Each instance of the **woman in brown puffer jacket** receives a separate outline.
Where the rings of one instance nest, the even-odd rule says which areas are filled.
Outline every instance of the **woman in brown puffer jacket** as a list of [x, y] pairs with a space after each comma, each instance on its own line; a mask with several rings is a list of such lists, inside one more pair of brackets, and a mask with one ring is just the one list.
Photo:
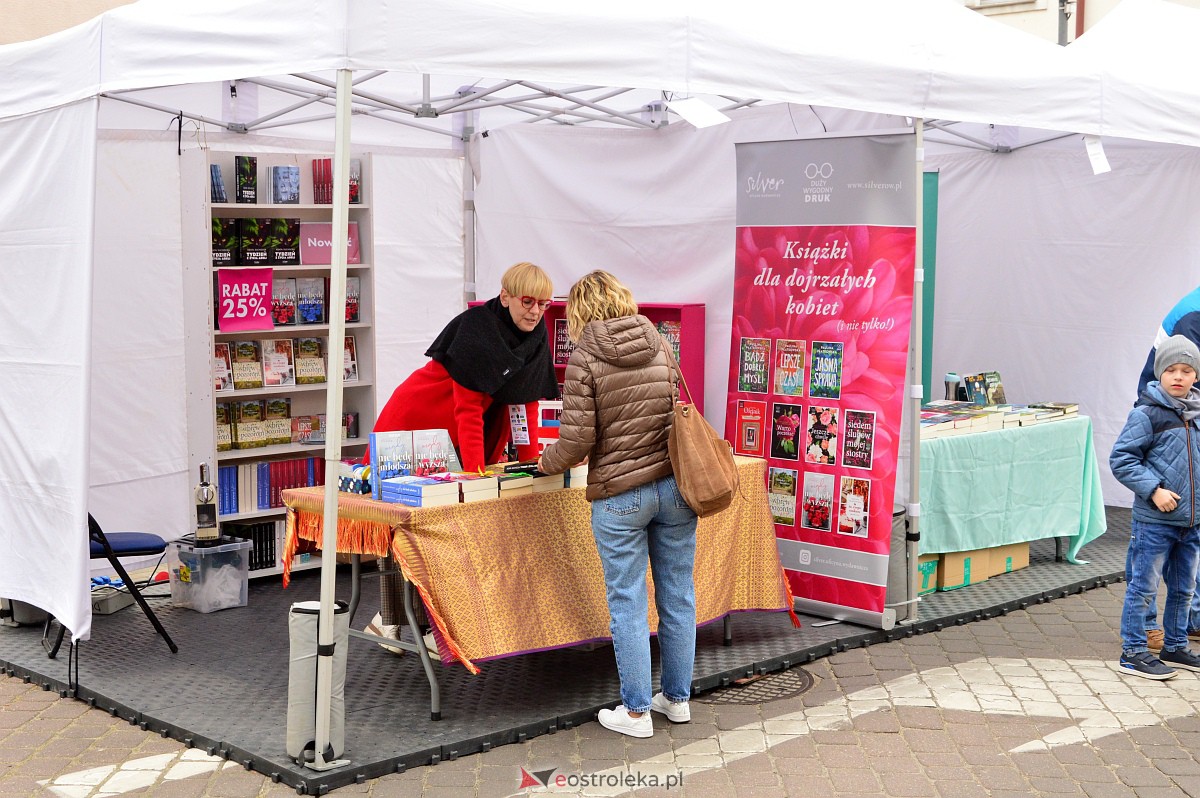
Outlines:
[[[598, 719], [604, 727], [638, 738], [654, 734], [649, 710], [660, 712], [673, 722], [690, 721], [689, 701], [695, 652], [695, 608], [693, 574], [697, 517], [680, 496], [669, 460], [667, 446], [679, 374], [665, 342], [650, 321], [640, 314], [629, 289], [607, 272], [597, 270], [579, 280], [570, 291], [567, 306], [568, 332], [576, 347], [567, 366], [559, 440], [543, 452], [537, 467], [548, 473], [558, 473], [589, 457], [587, 497], [592, 503], [592, 527], [605, 576], [611, 631], [621, 687], [622, 706], [601, 710]], [[652, 694], [646, 577], [647, 559], [652, 567], [659, 622], [658, 630], [661, 658], [661, 692]]]

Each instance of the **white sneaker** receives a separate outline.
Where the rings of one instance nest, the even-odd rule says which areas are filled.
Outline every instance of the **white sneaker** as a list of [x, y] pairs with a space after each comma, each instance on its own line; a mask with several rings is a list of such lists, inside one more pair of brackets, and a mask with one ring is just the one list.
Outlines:
[[672, 723], [688, 723], [691, 718], [689, 701], [677, 702], [669, 701], [661, 691], [653, 696], [651, 704], [651, 710], [665, 715]]
[[435, 659], [440, 659], [440, 653], [433, 632], [431, 631], [423, 635], [423, 641], [429, 654]]
[[[386, 625], [382, 623], [381, 613], [376, 613], [372, 619], [364, 629], [365, 633], [382, 638], [394, 640], [399, 640], [399, 625]], [[391, 646], [381, 642], [380, 646], [386, 650], [397, 655], [404, 655], [404, 650], [395, 646]]]
[[612, 710], [606, 709], [601, 709], [598, 714], [598, 722], [606, 728], [630, 736], [640, 738], [650, 738], [653, 734], [653, 727], [650, 713], [646, 712], [637, 718], [631, 717], [625, 707], [621, 705]]

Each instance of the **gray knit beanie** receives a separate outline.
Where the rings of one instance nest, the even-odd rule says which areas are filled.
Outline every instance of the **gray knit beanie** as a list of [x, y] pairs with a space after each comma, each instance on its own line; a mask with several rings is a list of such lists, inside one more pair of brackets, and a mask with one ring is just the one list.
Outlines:
[[1173, 335], [1157, 347], [1153, 368], [1155, 379], [1160, 379], [1163, 372], [1169, 367], [1175, 364], [1185, 364], [1200, 374], [1200, 351], [1194, 343], [1183, 335]]

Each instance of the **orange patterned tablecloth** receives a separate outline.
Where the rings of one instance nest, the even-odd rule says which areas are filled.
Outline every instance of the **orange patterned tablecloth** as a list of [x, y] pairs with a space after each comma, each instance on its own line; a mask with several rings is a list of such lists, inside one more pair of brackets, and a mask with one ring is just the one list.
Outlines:
[[[590, 528], [590, 506], [581, 487], [487, 501], [428, 508], [412, 508], [339, 493], [337, 552], [382, 555], [390, 550], [407, 579], [414, 584], [430, 613], [443, 662], [460, 661], [473, 673], [479, 661], [609, 638], [609, 620], [602, 569]], [[781, 568], [765, 488], [763, 459], [738, 458], [743, 495], [726, 511], [698, 522], [695, 572], [697, 621], [700, 625], [740, 610], [782, 611], [790, 609], [791, 597]], [[287, 489], [282, 495], [289, 512], [284, 562], [289, 564], [298, 539], [322, 543], [324, 488]], [[652, 600], [649, 619], [653, 631], [658, 623]]]

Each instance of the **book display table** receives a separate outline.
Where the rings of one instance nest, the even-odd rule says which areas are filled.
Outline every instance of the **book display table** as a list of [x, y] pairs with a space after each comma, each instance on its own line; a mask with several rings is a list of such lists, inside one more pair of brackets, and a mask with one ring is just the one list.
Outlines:
[[[337, 552], [394, 556], [406, 582], [424, 600], [443, 664], [458, 662], [474, 673], [481, 661], [610, 638], [603, 572], [591, 532], [591, 511], [581, 486], [488, 501], [424, 508], [379, 502], [363, 496], [339, 493]], [[766, 496], [763, 459], [738, 457], [743, 492], [725, 512], [698, 521], [695, 571], [697, 622], [702, 625], [734, 612], [752, 610], [783, 611], [791, 609], [791, 599], [776, 548], [774, 527]], [[289, 562], [299, 539], [322, 543], [324, 488], [285, 489], [282, 496], [287, 508], [287, 539], [284, 562]], [[656, 629], [657, 617], [651, 597], [650, 630]]]
[[1107, 530], [1090, 418], [1080, 416], [1031, 426], [928, 439], [920, 443], [921, 539], [918, 548], [921, 554], [965, 551], [1052, 537], [1069, 538], [1067, 560], [1074, 563], [1081, 547]]

